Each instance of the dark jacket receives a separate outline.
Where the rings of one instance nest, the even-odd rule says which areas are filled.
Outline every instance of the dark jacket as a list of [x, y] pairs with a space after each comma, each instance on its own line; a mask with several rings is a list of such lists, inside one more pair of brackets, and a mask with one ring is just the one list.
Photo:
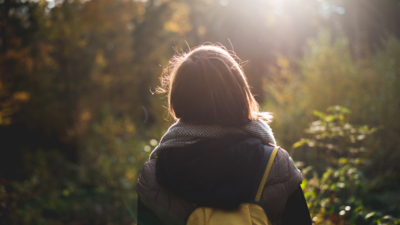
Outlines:
[[[143, 222], [143, 216], [155, 215], [163, 224], [183, 224], [194, 208], [194, 204], [198, 206], [209, 206], [229, 209], [237, 207], [242, 201], [253, 200], [269, 158], [268, 152], [274, 147], [263, 145], [259, 139], [245, 136], [230, 136], [216, 140], [205, 141], [183, 148], [175, 148], [163, 150], [159, 155], [158, 159], [151, 160], [145, 164], [138, 181], [137, 190], [140, 199], [139, 204], [139, 222]], [[287, 223], [290, 218], [295, 218], [297, 223], [304, 224], [311, 224], [310, 218], [303, 194], [299, 186], [302, 180], [301, 173], [295, 166], [285, 150], [281, 149], [277, 153], [259, 203], [265, 208], [270, 219], [273, 224]], [[295, 216], [298, 211], [299, 215]]]

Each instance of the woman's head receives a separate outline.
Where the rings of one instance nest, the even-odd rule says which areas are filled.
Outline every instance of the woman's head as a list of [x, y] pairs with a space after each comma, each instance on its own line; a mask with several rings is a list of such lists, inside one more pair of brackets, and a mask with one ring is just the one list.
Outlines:
[[238, 58], [221, 47], [208, 45], [198, 47], [188, 53], [181, 54], [176, 56], [170, 61], [169, 65], [164, 71], [162, 82], [164, 86], [163, 90], [168, 92], [169, 111], [174, 118], [189, 122], [197, 122], [228, 125], [242, 125], [250, 121], [255, 120], [262, 117], [270, 121], [271, 117], [268, 113], [259, 113], [259, 107], [251, 92]]

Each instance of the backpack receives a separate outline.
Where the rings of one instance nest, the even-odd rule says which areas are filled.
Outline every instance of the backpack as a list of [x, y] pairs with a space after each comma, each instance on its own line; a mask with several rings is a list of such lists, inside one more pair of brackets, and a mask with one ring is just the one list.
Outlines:
[[218, 208], [208, 207], [201, 207], [195, 208], [193, 212], [190, 215], [187, 221], [186, 225], [271, 225], [271, 223], [264, 208], [259, 204], [259, 201], [271, 168], [276, 155], [280, 147], [279, 146], [275, 146], [271, 154], [260, 184], [254, 201], [250, 201], [241, 203], [236, 209], [231, 210], [227, 210]]

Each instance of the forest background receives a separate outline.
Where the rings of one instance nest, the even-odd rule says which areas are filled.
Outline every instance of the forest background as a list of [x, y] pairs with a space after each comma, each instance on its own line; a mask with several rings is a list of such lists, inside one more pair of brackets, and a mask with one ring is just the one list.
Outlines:
[[256, 98], [263, 110], [275, 113], [271, 125], [280, 146], [288, 150], [304, 176], [303, 188], [310, 208], [311, 216], [315, 224], [399, 224], [400, 214], [400, 2], [396, 0], [153, 0], [51, 0], [0, 0], [0, 224], [136, 224], [136, 195], [135, 186], [141, 167], [166, 130], [173, 122], [166, 113], [167, 101], [165, 95], [154, 94], [163, 69], [174, 54], [205, 43], [220, 43], [236, 53], [246, 63], [244, 69]]

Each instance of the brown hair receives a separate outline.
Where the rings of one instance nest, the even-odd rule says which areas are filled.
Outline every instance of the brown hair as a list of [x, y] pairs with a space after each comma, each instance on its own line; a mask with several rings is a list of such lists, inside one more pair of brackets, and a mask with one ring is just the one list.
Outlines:
[[169, 112], [175, 120], [179, 119], [188, 122], [198, 122], [210, 124], [217, 124], [239, 126], [244, 124], [250, 121], [262, 118], [269, 122], [272, 118], [271, 113], [260, 113], [258, 104], [252, 95], [244, 73], [240, 63], [240, 59], [232, 52], [230, 53], [220, 46], [208, 45], [204, 45], [196, 48], [187, 53], [177, 54], [170, 61], [168, 65], [164, 70], [161, 80], [162, 86], [158, 88], [158, 92], [168, 92]]

